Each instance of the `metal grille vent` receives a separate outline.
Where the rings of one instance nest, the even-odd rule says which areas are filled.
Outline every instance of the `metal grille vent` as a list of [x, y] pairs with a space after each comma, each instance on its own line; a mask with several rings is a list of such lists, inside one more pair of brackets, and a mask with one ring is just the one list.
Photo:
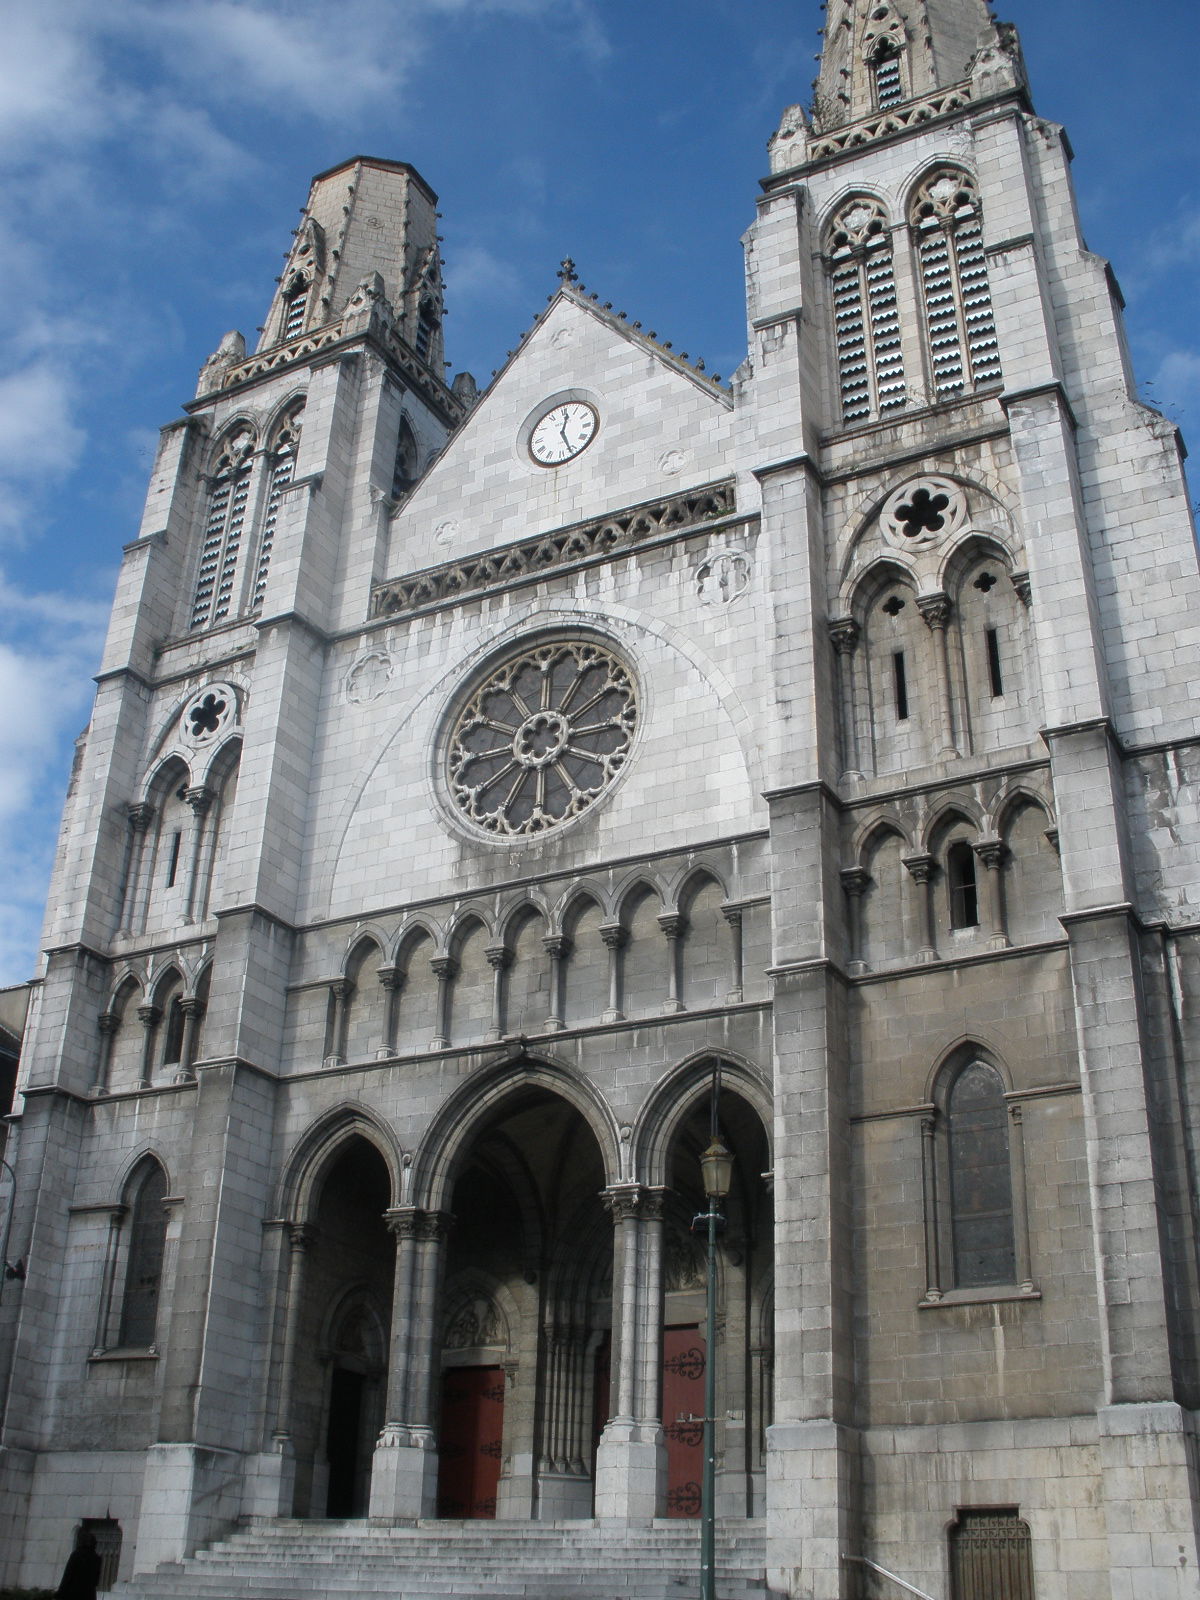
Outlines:
[[1034, 1600], [1033, 1574], [1030, 1530], [1014, 1510], [959, 1510], [956, 1525], [950, 1530], [951, 1588], [953, 1600]]

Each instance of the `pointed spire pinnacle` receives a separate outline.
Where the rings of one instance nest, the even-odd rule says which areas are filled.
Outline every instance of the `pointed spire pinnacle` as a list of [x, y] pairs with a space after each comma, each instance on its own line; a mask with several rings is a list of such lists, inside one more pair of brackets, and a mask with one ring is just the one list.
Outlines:
[[1002, 37], [987, 0], [829, 0], [814, 112], [817, 128], [823, 132], [954, 86], [970, 78], [976, 57], [982, 49], [1002, 47]]

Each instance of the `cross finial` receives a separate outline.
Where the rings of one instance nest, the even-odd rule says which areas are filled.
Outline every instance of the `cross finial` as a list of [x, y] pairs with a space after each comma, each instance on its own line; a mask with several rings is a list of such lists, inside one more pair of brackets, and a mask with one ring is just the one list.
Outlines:
[[562, 262], [558, 274], [559, 280], [565, 284], [574, 284], [579, 280], [574, 261], [569, 257], [565, 257]]

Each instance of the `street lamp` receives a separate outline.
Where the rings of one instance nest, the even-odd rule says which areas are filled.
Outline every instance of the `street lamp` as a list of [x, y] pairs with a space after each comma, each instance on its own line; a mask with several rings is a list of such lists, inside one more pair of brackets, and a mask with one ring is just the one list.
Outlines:
[[707, 1256], [705, 1397], [703, 1425], [703, 1459], [701, 1522], [700, 1600], [716, 1600], [715, 1577], [715, 1433], [716, 1411], [716, 1237], [726, 1223], [719, 1204], [730, 1192], [734, 1157], [722, 1141], [715, 1125], [716, 1091], [714, 1086], [713, 1127], [709, 1145], [699, 1159], [708, 1211], [693, 1218], [693, 1230], [706, 1223], [708, 1245]]

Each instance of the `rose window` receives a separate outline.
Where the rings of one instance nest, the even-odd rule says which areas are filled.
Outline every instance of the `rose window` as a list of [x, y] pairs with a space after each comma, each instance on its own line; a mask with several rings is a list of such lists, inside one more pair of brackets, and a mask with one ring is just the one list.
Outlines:
[[459, 713], [450, 740], [447, 775], [454, 804], [475, 824], [494, 834], [520, 837], [537, 834], [582, 813], [603, 794], [627, 762], [636, 723], [637, 703], [631, 673], [611, 652], [592, 644], [556, 643], [525, 652], [490, 672]]

